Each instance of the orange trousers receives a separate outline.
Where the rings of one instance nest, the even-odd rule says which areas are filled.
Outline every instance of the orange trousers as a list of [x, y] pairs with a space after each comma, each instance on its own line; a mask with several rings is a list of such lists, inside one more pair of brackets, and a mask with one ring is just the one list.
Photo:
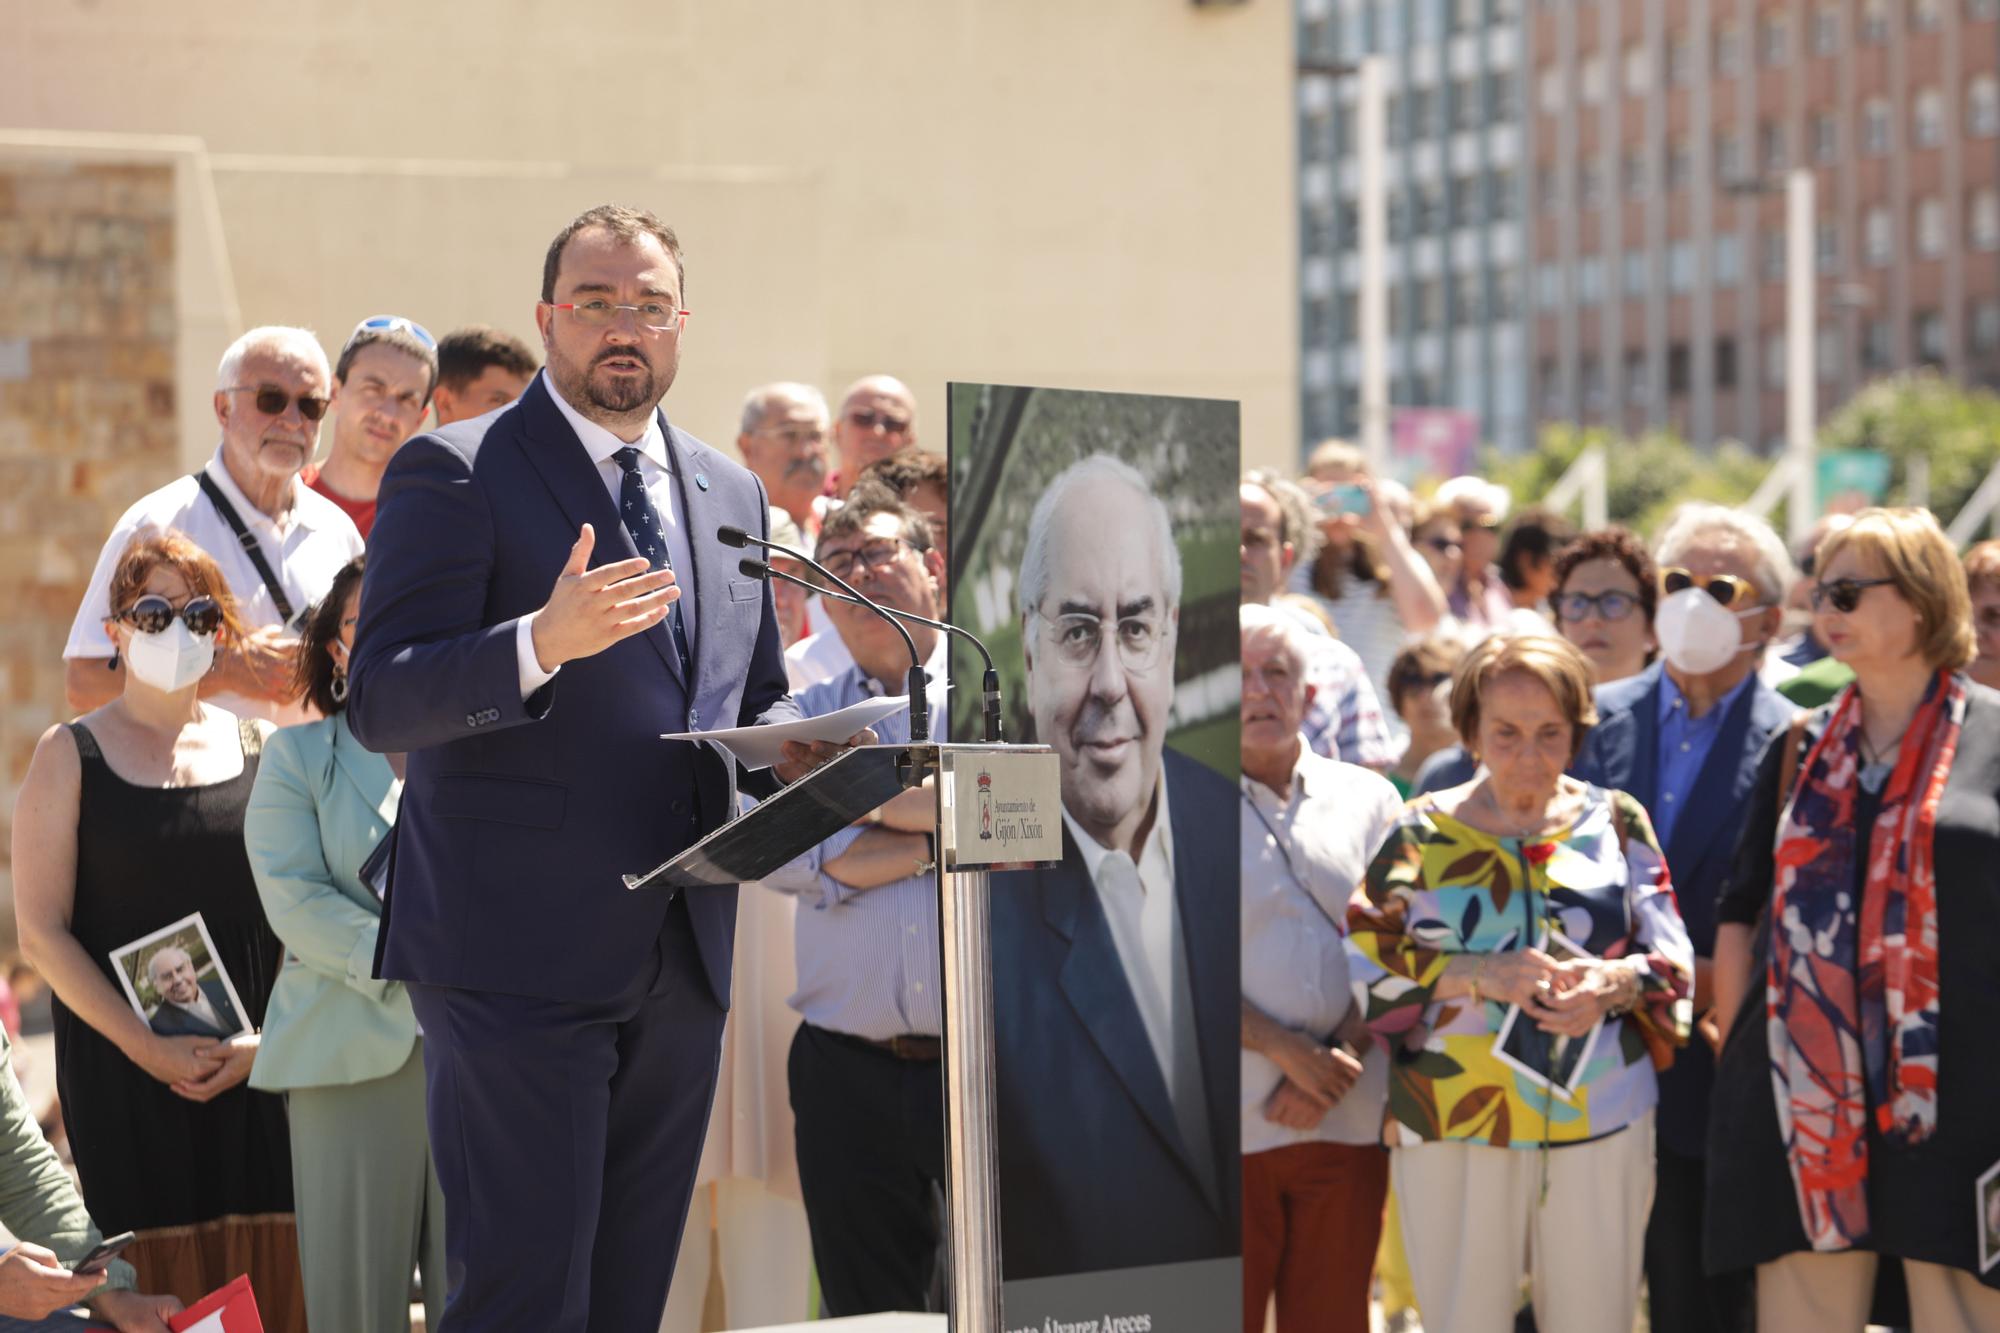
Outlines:
[[1310, 1142], [1247, 1155], [1242, 1160], [1244, 1333], [1264, 1333], [1268, 1301], [1276, 1295], [1276, 1333], [1369, 1333], [1369, 1280], [1380, 1236], [1389, 1172], [1389, 1154], [1380, 1147]]

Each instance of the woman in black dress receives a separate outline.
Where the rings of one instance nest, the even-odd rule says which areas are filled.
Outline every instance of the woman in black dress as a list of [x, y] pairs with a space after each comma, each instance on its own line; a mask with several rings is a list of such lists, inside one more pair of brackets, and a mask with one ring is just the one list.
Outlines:
[[1718, 1018], [1728, 1035], [1718, 1062], [1708, 1149], [1707, 1268], [1716, 1273], [1756, 1266], [1759, 1333], [1840, 1333], [1863, 1328], [1882, 1261], [1900, 1262], [1914, 1328], [1929, 1333], [2000, 1329], [2000, 1238], [1984, 1234], [1980, 1181], [2000, 1168], [2000, 1064], [1992, 1052], [2000, 1011], [2000, 695], [1964, 679], [1973, 646], [1967, 592], [1954, 550], [1927, 510], [1869, 510], [1819, 547], [1815, 633], [1857, 678], [1839, 698], [1774, 740], [1764, 762], [1734, 868], [1719, 903], [1715, 974]]
[[[14, 829], [15, 890], [21, 946], [55, 991], [58, 1085], [87, 1206], [106, 1233], [135, 1230], [141, 1239], [125, 1253], [145, 1286], [191, 1302], [238, 1275], [249, 1272], [268, 1329], [304, 1329], [285, 1112], [280, 1098], [247, 1088], [265, 1006], [281, 960], [281, 946], [266, 922], [243, 845], [243, 819], [261, 745], [259, 726], [202, 703], [197, 695], [218, 643], [242, 631], [224, 580], [211, 559], [183, 535], [171, 532], [134, 539], [113, 575], [108, 627], [127, 668], [120, 698], [42, 738], [20, 793]], [[250, 1029], [232, 1037], [160, 1034], [176, 1027], [143, 1019], [122, 991], [112, 954], [198, 911]], [[224, 993], [198, 957], [201, 996]]]

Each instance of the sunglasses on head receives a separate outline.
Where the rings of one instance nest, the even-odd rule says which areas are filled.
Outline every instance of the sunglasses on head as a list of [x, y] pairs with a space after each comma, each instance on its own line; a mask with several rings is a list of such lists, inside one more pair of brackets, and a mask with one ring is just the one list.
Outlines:
[[435, 350], [437, 343], [432, 334], [421, 325], [405, 317], [389, 315], [379, 315], [367, 318], [358, 323], [344, 347], [351, 347], [355, 340], [365, 333], [372, 332], [384, 333], [398, 331], [407, 332], [428, 349]]
[[1866, 591], [1875, 587], [1892, 585], [1895, 580], [1887, 578], [1866, 579], [1841, 578], [1826, 582], [1816, 582], [1809, 593], [1812, 610], [1819, 612], [1830, 606], [1835, 612], [1845, 615], [1855, 611]]
[[1701, 588], [1722, 607], [1734, 609], [1746, 607], [1756, 600], [1756, 587], [1748, 580], [1729, 574], [1697, 575], [1682, 567], [1669, 567], [1661, 571], [1661, 586], [1664, 593], [1670, 595], [1692, 588]]
[[240, 385], [224, 391], [254, 393], [253, 402], [259, 412], [272, 417], [282, 416], [290, 404], [295, 401], [302, 417], [309, 422], [319, 422], [329, 406], [329, 398], [300, 393], [295, 397], [279, 387], [267, 385], [256, 386]]
[[205, 595], [193, 597], [177, 610], [164, 595], [148, 594], [141, 597], [117, 617], [142, 633], [155, 634], [165, 631], [177, 616], [185, 622], [190, 632], [198, 636], [214, 634], [222, 622], [222, 606], [216, 599]]

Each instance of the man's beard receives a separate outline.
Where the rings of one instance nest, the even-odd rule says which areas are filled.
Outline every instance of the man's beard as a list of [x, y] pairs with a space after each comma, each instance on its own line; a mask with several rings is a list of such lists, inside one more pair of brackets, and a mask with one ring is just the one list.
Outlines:
[[[590, 416], [590, 408], [612, 416], [625, 416], [650, 410], [660, 400], [671, 385], [671, 374], [664, 382], [652, 359], [639, 350], [629, 348], [604, 351], [581, 372], [566, 359], [551, 358], [550, 367], [563, 398]], [[620, 376], [599, 380], [594, 372], [601, 362], [621, 357], [633, 359], [645, 367], [645, 374], [638, 376]]]

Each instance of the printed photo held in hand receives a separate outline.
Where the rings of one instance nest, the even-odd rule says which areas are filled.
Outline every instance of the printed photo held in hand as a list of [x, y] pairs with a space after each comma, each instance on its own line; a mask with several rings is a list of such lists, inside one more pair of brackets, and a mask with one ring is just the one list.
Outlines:
[[231, 979], [221, 963], [200, 913], [196, 912], [112, 952], [111, 959], [125, 993], [137, 1012], [159, 1036], [198, 1036], [225, 1039], [250, 1030], [242, 1015], [245, 1011]]
[[[1519, 1005], [1510, 1005], [1494, 1038], [1494, 1056], [1529, 1082], [1572, 1102], [1604, 1026], [1601, 1018], [1580, 1038], [1548, 1029], [1524, 1014]], [[1558, 963], [1595, 957], [1556, 931], [1549, 930], [1539, 945], [1542, 952]], [[1558, 985], [1554, 987], [1558, 995], [1568, 987]], [[1554, 983], [1543, 981], [1546, 990]]]

